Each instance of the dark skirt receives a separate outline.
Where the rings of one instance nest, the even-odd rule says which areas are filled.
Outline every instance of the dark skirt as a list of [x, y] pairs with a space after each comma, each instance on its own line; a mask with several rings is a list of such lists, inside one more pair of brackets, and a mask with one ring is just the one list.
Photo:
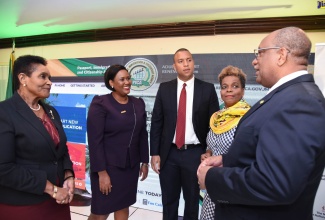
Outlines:
[[119, 210], [126, 208], [130, 206], [136, 202], [137, 186], [139, 177], [139, 173], [140, 165], [136, 165], [136, 166], [132, 168], [128, 166], [127, 168], [122, 168], [111, 166], [108, 167], [107, 170], [109, 176], [112, 184], [112, 190], [108, 195], [104, 195], [100, 192], [99, 187], [99, 179], [98, 174], [93, 172], [90, 176], [91, 182], [92, 197], [91, 206], [91, 213], [98, 215], [106, 215]]
[[10, 205], [4, 204], [0, 204], [0, 219], [9, 220], [27, 219], [40, 220], [71, 220], [70, 212], [70, 208], [68, 204], [58, 204], [55, 199], [49, 199], [39, 204], [19, 206]]

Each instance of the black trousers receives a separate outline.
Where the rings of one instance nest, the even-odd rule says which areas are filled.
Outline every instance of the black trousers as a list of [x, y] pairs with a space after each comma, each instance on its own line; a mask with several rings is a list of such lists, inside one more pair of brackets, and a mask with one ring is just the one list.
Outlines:
[[183, 220], [198, 220], [199, 204], [199, 188], [197, 176], [197, 170], [200, 163], [200, 157], [204, 150], [201, 145], [185, 150], [179, 150], [173, 145], [172, 145], [166, 162], [160, 171], [160, 182], [162, 194], [163, 212], [163, 220], [178, 220], [178, 211], [179, 201], [181, 190], [183, 190], [183, 195], [185, 202], [185, 207]]

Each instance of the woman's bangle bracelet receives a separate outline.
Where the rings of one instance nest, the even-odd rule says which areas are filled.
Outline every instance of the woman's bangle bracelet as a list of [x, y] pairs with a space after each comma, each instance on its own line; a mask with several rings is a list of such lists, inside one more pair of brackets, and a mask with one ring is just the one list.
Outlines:
[[52, 197], [55, 198], [56, 198], [56, 196], [58, 189], [56, 185], [53, 185], [53, 193]]
[[142, 166], [146, 166], [149, 167], [149, 165], [145, 163], [142, 163]]
[[65, 178], [64, 179], [65, 182], [66, 180], [72, 177], [73, 179], [74, 177], [75, 176], [71, 175], [69, 176]]

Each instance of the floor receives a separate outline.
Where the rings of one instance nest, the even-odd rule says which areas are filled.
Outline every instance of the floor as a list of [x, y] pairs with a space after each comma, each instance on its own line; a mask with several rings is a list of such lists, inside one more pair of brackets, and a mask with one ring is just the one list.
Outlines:
[[[132, 220], [151, 220], [162, 219], [162, 213], [148, 210], [138, 208], [134, 207], [131, 206], [129, 212], [130, 210], [130, 214], [129, 219]], [[87, 220], [88, 216], [90, 213], [90, 206], [71, 206], [70, 208], [71, 212], [71, 216], [72, 220]], [[114, 220], [114, 217], [112, 213], [108, 218], [108, 220]]]

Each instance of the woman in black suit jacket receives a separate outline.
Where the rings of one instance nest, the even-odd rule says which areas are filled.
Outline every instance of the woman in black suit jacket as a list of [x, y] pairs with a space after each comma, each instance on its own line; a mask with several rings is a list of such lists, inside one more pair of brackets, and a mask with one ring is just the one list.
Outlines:
[[70, 215], [69, 204], [73, 200], [74, 184], [74, 174], [66, 143], [67, 140], [57, 111], [52, 107], [40, 101], [49, 96], [52, 82], [50, 80], [51, 77], [44, 58], [30, 55], [20, 57], [14, 62], [13, 75], [16, 91], [13, 96], [9, 99], [0, 103], [0, 138], [1, 142], [0, 147], [1, 152], [0, 157], [0, 211], [2, 219], [21, 219], [25, 218], [41, 220], [46, 219], [71, 219]]

